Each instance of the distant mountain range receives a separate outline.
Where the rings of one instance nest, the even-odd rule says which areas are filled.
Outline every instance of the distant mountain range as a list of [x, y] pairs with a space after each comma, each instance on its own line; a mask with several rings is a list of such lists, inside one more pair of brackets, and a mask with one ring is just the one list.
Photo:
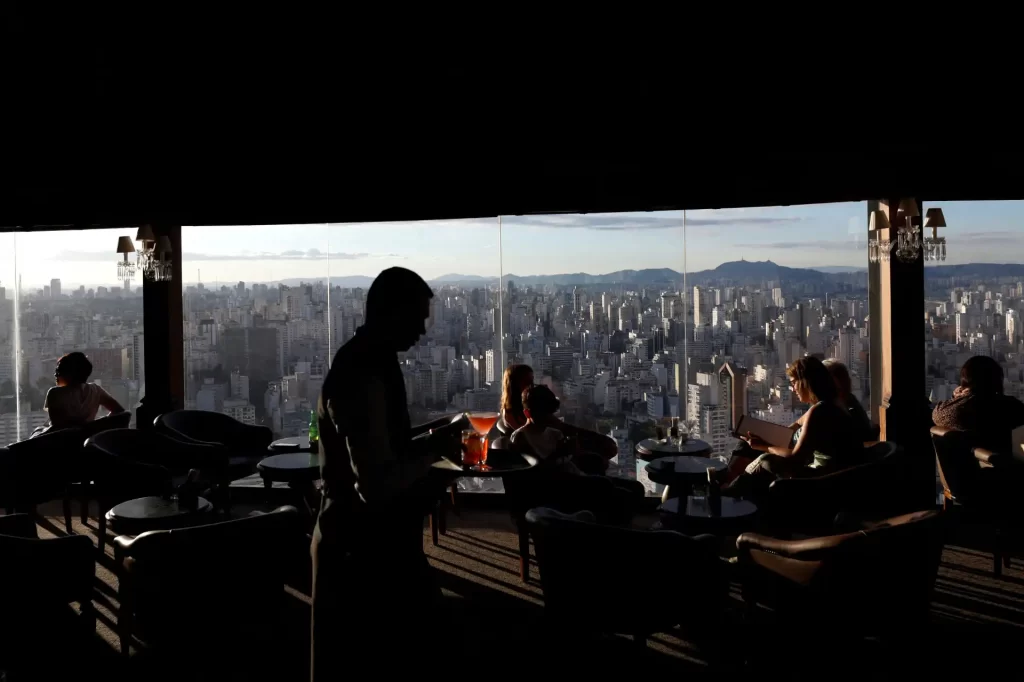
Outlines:
[[[688, 284], [699, 284], [706, 282], [729, 282], [735, 284], [758, 284], [763, 281], [818, 283], [822, 284], [863, 282], [867, 267], [845, 266], [821, 266], [814, 268], [790, 268], [770, 261], [750, 261], [743, 260], [723, 263], [713, 269], [687, 273]], [[676, 285], [682, 281], [683, 273], [667, 268], [623, 270], [597, 275], [582, 272], [561, 274], [521, 276], [509, 273], [504, 277], [505, 282], [512, 281], [518, 286], [624, 284], [637, 286]], [[932, 279], [954, 277], [986, 279], [1001, 277], [1024, 277], [1024, 264], [973, 263], [953, 265], [931, 265], [925, 268], [925, 278]], [[497, 277], [449, 273], [430, 280], [433, 285], [449, 285], [470, 287], [497, 284]], [[369, 276], [357, 275], [330, 277], [331, 285], [346, 288], [368, 288], [375, 278]], [[280, 281], [289, 287], [311, 280], [293, 278]]]

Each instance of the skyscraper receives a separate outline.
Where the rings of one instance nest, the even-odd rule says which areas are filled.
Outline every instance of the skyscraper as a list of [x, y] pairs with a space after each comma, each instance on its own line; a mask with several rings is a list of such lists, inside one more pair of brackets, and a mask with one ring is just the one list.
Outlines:
[[140, 392], [145, 382], [145, 352], [144, 333], [138, 332], [133, 334], [132, 343], [132, 376], [139, 384]]
[[1006, 334], [1008, 342], [1012, 345], [1016, 345], [1016, 341], [1021, 333], [1019, 314], [1014, 310], [1007, 310], [1005, 313]]
[[60, 298], [61, 294], [61, 281], [58, 277], [54, 279], [51, 279], [50, 286], [50, 292], [51, 298], [55, 299]]

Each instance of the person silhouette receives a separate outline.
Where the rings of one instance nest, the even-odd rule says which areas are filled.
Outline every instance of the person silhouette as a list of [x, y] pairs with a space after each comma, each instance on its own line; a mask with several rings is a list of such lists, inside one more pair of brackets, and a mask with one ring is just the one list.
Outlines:
[[365, 324], [337, 351], [318, 400], [319, 457], [323, 482], [323, 499], [311, 546], [313, 566], [312, 680], [339, 679], [364, 652], [397, 640], [405, 647], [423, 642], [432, 624], [427, 620], [441, 593], [434, 584], [423, 551], [423, 518], [450, 480], [431, 466], [448, 447], [459, 448], [458, 441], [442, 431], [413, 441], [404, 382], [397, 355], [411, 348], [424, 333], [433, 291], [418, 274], [395, 266], [380, 273], [367, 292]]

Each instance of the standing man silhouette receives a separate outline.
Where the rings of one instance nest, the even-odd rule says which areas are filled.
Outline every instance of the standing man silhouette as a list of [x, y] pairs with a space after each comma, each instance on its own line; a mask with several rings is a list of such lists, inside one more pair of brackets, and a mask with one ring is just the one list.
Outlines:
[[365, 323], [337, 353], [326, 377], [318, 405], [323, 501], [312, 543], [313, 575], [312, 677], [318, 682], [338, 679], [369, 651], [398, 644], [402, 651], [397, 658], [408, 661], [408, 647], [422, 643], [429, 631], [428, 616], [441, 595], [432, 580], [423, 550], [423, 518], [449, 480], [431, 471], [441, 449], [454, 441], [441, 434], [413, 441], [404, 380], [396, 354], [410, 349], [424, 332], [433, 293], [425, 281], [413, 271], [396, 267], [382, 271], [367, 291]]

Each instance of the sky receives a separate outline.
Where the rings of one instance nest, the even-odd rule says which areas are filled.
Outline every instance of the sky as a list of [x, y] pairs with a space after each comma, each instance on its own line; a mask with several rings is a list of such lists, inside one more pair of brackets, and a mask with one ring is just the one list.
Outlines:
[[[734, 260], [771, 260], [790, 267], [866, 266], [866, 202], [799, 206], [687, 211], [685, 241], [682, 211], [577, 215], [503, 216], [499, 235], [498, 218], [425, 222], [273, 226], [182, 227], [183, 268], [185, 283], [269, 282], [283, 279], [375, 274], [394, 265], [412, 268], [429, 280], [450, 273], [496, 277], [500, 273], [526, 275], [580, 272], [599, 274], [625, 269], [666, 268], [695, 272]], [[117, 236], [135, 234], [130, 228], [104, 230], [0, 234], [0, 286], [12, 287], [18, 272], [26, 289], [39, 288], [60, 277], [63, 287], [116, 285]], [[948, 263], [985, 262], [1024, 263], [1024, 201], [1005, 202], [925, 202], [943, 208], [949, 228], [940, 231], [948, 239]]]

